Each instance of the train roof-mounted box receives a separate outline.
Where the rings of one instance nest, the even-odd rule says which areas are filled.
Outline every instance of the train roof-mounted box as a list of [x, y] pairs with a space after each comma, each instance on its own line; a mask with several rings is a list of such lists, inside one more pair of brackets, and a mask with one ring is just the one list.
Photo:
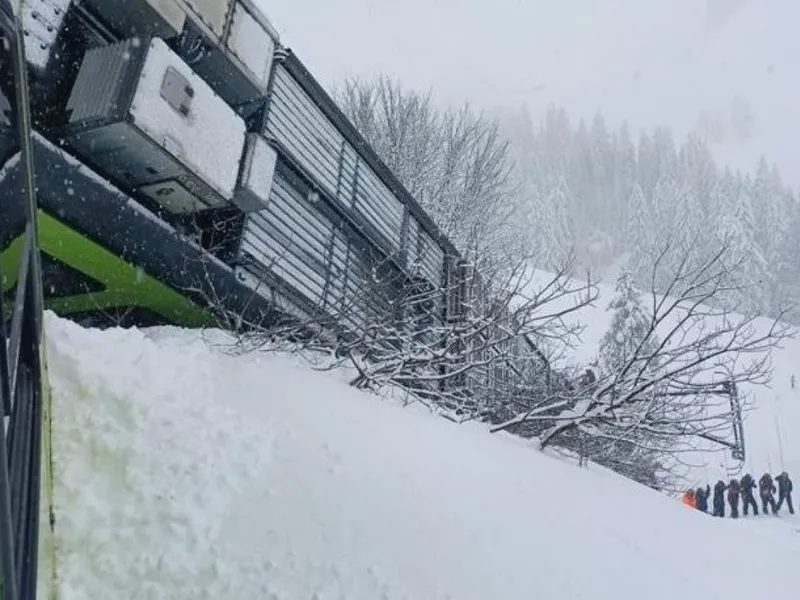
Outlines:
[[186, 19], [186, 12], [181, 3], [175, 0], [77, 0], [79, 4], [88, 8], [97, 15], [119, 36], [126, 38], [138, 36], [147, 37], [151, 36], [169, 39], [179, 35], [184, 27]]
[[275, 48], [279, 41], [278, 33], [263, 13], [249, 0], [80, 0], [121, 37], [144, 36], [160, 37], [168, 41], [178, 55], [222, 97], [232, 106], [244, 112], [254, 102], [266, 95]]
[[189, 9], [187, 22], [176, 46], [176, 50], [192, 68], [235, 108], [246, 114], [247, 108], [267, 94], [274, 53], [279, 41], [278, 33], [259, 9], [249, 0], [184, 0]]
[[245, 148], [240, 167], [239, 180], [233, 201], [243, 212], [252, 212], [264, 209], [268, 204], [273, 182], [273, 177], [277, 161], [277, 153], [267, 141], [259, 134], [251, 133], [247, 135]]
[[239, 116], [159, 38], [135, 38], [109, 46], [92, 49], [86, 53], [67, 105], [69, 120], [64, 137], [67, 144], [102, 173], [122, 187], [141, 194], [170, 212], [178, 214], [219, 207], [232, 202], [245, 140], [245, 124]]

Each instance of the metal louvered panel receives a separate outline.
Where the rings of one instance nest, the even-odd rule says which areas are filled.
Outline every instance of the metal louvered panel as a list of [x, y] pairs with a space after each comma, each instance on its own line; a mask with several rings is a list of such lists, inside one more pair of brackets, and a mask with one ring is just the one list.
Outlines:
[[345, 315], [345, 325], [354, 329], [362, 327], [366, 321], [366, 304], [364, 300], [364, 289], [368, 274], [368, 265], [362, 252], [350, 242], [347, 269], [344, 281], [344, 291], [343, 302], [347, 308]]
[[342, 135], [285, 68], [280, 65], [276, 67], [266, 125], [266, 133], [280, 143], [328, 195], [349, 209], [355, 200], [355, 211], [396, 250], [400, 248], [404, 205], [358, 155], [357, 151]]
[[242, 240], [241, 252], [248, 255], [294, 288], [314, 304], [322, 304], [327, 276], [327, 253], [333, 231], [332, 223], [317, 211], [305, 197], [292, 187], [284, 177], [277, 175], [268, 207], [248, 216]]
[[338, 198], [339, 158], [345, 141], [343, 137], [288, 72], [283, 66], [276, 66], [266, 127], [267, 133], [283, 145], [333, 198]]
[[346, 297], [346, 287], [349, 258], [349, 246], [347, 238], [341, 231], [336, 231], [333, 241], [330, 257], [328, 286], [325, 297], [325, 306], [331, 315], [337, 316], [343, 314], [347, 314]]
[[366, 165], [360, 165], [361, 169], [359, 175], [355, 209], [382, 235], [388, 240], [395, 249], [399, 249], [401, 242], [401, 232], [403, 217], [403, 205]]
[[440, 247], [436, 244], [428, 234], [420, 231], [418, 243], [418, 259], [423, 277], [436, 286], [440, 286], [442, 284], [444, 272], [444, 253]]
[[408, 233], [406, 245], [407, 251], [407, 262], [410, 267], [418, 261], [418, 240], [420, 229], [417, 220], [412, 217], [409, 217], [408, 224]]
[[120, 98], [125, 79], [124, 75], [132, 66], [132, 54], [137, 53], [142, 41], [137, 39], [110, 46], [102, 52], [87, 52], [84, 59], [66, 107], [70, 122], [88, 122], [112, 117], [113, 110], [129, 102], [129, 98]]
[[344, 142], [341, 158], [341, 166], [339, 182], [339, 187], [337, 191], [337, 196], [344, 205], [348, 206], [352, 206], [355, 200], [355, 187], [359, 165], [359, 158], [352, 146]]

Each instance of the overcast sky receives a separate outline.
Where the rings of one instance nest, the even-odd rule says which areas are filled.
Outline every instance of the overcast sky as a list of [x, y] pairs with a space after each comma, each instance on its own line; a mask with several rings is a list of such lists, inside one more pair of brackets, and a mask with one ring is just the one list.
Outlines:
[[719, 158], [743, 169], [753, 166], [762, 152], [779, 165], [786, 179], [800, 186], [800, 175], [794, 176], [794, 140], [800, 133], [800, 78], [800, 0], [259, 0], [281, 35], [283, 44], [293, 49], [327, 88], [347, 75], [387, 74], [414, 88], [430, 89], [443, 104], [469, 102], [484, 108], [528, 105], [535, 118], [550, 101], [561, 104], [575, 117], [590, 115], [600, 108], [614, 124], [627, 118], [635, 129], [667, 124], [681, 136], [701, 124], [705, 131], [712, 133]]

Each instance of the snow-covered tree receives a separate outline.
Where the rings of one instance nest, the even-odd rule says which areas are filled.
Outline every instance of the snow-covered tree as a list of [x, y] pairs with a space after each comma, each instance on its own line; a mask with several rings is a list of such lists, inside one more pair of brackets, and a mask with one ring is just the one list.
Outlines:
[[781, 239], [778, 254], [778, 259], [774, 267], [778, 284], [778, 292], [777, 305], [792, 308], [792, 315], [796, 321], [800, 315], [797, 310], [800, 303], [800, 247], [800, 201], [793, 199], [786, 210], [785, 218], [787, 222], [787, 227]]
[[680, 168], [679, 172], [683, 182], [691, 192], [697, 204], [697, 210], [704, 217], [711, 214], [710, 205], [712, 192], [718, 178], [717, 169], [712, 154], [705, 141], [695, 135], [690, 135], [682, 146], [679, 153]]
[[749, 176], [738, 180], [736, 206], [736, 220], [739, 226], [738, 230], [734, 235], [740, 249], [740, 254], [746, 257], [748, 267], [742, 295], [743, 308], [750, 311], [757, 311], [762, 308], [769, 310], [772, 304], [773, 276], [770, 266], [768, 255], [759, 240], [758, 209], [754, 206], [753, 189], [753, 184]]
[[[637, 184], [636, 177], [636, 151], [631, 139], [627, 124], [623, 123], [615, 139], [614, 154], [613, 215], [613, 230], [618, 252], [624, 252], [629, 248], [628, 226], [632, 215], [630, 200]], [[640, 187], [638, 193], [642, 193]]]
[[541, 198], [540, 210], [546, 226], [542, 231], [543, 239], [539, 256], [541, 259], [539, 264], [544, 268], [557, 269], [567, 261], [573, 254], [575, 237], [572, 228], [573, 219], [571, 213], [572, 205], [571, 192], [568, 187], [564, 175], [557, 177], [555, 182], [549, 182], [547, 195]]
[[601, 377], [589, 388], [581, 387], [571, 396], [565, 393], [556, 401], [534, 403], [516, 417], [498, 426], [494, 430], [506, 429], [531, 421], [544, 425], [539, 435], [541, 445], [560, 444], [559, 440], [581, 434], [593, 438], [621, 440], [655, 450], [666, 451], [678, 439], [685, 445], [728, 430], [733, 418], [725, 389], [744, 383], [763, 384], [770, 378], [769, 355], [791, 332], [778, 313], [769, 326], [754, 327], [759, 315], [737, 314], [716, 306], [726, 304], [725, 296], [739, 291], [741, 263], [731, 265], [724, 247], [708, 257], [692, 257], [677, 246], [664, 246], [654, 263], [650, 281], [662, 279], [655, 271], [666, 267], [671, 273], [666, 297], [651, 287], [648, 291], [648, 303], [654, 308], [648, 319], [639, 309], [625, 277], [622, 281], [618, 304], [621, 317], [606, 339]]
[[648, 205], [648, 201], [640, 185], [637, 182], [634, 186], [628, 201], [628, 210], [630, 217], [627, 228], [628, 232], [626, 247], [630, 249], [642, 249], [646, 247], [650, 240], [652, 217], [652, 213]]
[[652, 318], [642, 305], [640, 293], [634, 286], [633, 278], [626, 268], [618, 278], [615, 289], [616, 295], [606, 309], [613, 312], [610, 327], [601, 340], [599, 348], [599, 364], [603, 372], [616, 372], [637, 352], [648, 354], [656, 353], [658, 346], [658, 338], [649, 335], [652, 324]]
[[337, 93], [339, 105], [388, 166], [431, 216], [441, 230], [449, 237], [464, 256], [480, 265], [485, 273], [492, 269], [502, 272], [510, 261], [525, 253], [519, 222], [519, 195], [513, 186], [512, 165], [507, 142], [501, 136], [498, 124], [466, 106], [452, 110], [440, 110], [431, 104], [429, 95], [410, 90], [384, 76], [371, 80], [349, 79]]

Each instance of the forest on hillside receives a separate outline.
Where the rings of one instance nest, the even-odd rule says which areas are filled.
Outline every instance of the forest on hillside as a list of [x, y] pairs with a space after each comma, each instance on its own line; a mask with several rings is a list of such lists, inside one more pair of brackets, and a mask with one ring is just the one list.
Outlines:
[[717, 164], [703, 139], [691, 136], [677, 144], [668, 128], [634, 134], [625, 125], [613, 132], [599, 113], [588, 126], [583, 120], [574, 125], [563, 109], [553, 107], [538, 121], [524, 109], [504, 114], [500, 121], [502, 133], [508, 141], [513, 175], [521, 201], [522, 220], [528, 230], [527, 241], [545, 266], [552, 268], [573, 252], [581, 265], [597, 272], [623, 259], [638, 282], [647, 287], [654, 253], [669, 241], [704, 255], [726, 245], [729, 249], [729, 260], [743, 260], [746, 280], [734, 307], [738, 311], [772, 315], [800, 300], [800, 203], [795, 193], [782, 183], [780, 175], [763, 157], [754, 175], [735, 173]]

